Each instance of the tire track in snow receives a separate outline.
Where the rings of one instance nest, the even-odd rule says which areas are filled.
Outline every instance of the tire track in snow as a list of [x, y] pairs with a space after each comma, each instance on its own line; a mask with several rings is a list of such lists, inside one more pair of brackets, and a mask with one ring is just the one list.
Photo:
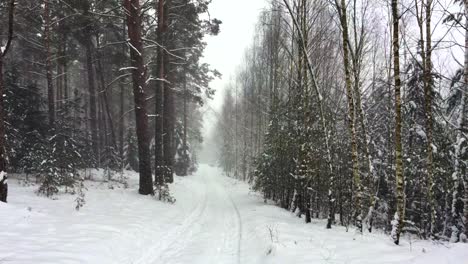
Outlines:
[[225, 190], [233, 208], [235, 209], [238, 226], [238, 230], [237, 239], [238, 240], [237, 247], [237, 263], [240, 264], [241, 262], [241, 255], [242, 235], [242, 221], [240, 213], [237, 206], [232, 197], [229, 193], [225, 187], [224, 188]]
[[[170, 230], [168, 235], [164, 236], [141, 257], [134, 263], [138, 264], [155, 263], [183, 263], [192, 257], [194, 250], [194, 245], [203, 245], [202, 248], [206, 250], [205, 254], [217, 245], [225, 244], [216, 252], [212, 252], [207, 256], [218, 261], [223, 259], [223, 262], [212, 262], [215, 263], [224, 263], [229, 260], [230, 263], [241, 264], [242, 238], [242, 222], [240, 212], [234, 200], [231, 196], [228, 189], [220, 179], [220, 175], [211, 175], [207, 171], [208, 175], [201, 173], [199, 177], [203, 192], [203, 197], [195, 208], [186, 218], [180, 226]], [[216, 240], [207, 240], [207, 233], [209, 238], [211, 234], [224, 234], [227, 243]], [[213, 221], [213, 212], [218, 213], [215, 223]], [[226, 224], [224, 227], [217, 224], [221, 222]], [[219, 210], [220, 206], [226, 208], [223, 210]], [[232, 259], [225, 259], [230, 255]]]
[[[184, 227], [178, 235], [178, 236], [173, 238], [164, 248], [164, 250], [160, 250], [159, 254], [155, 255], [153, 262], [146, 262], [149, 263], [156, 263], [154, 264], [166, 263], [174, 257], [178, 255], [183, 251], [185, 246], [190, 242], [194, 240], [194, 236], [198, 230], [202, 227], [203, 216], [206, 210], [208, 201], [208, 192], [206, 186], [207, 186], [205, 177], [203, 174], [199, 176], [201, 177], [204, 188], [204, 196], [202, 208], [194, 217], [190, 217], [184, 221]], [[194, 228], [197, 227], [197, 229]]]
[[[160, 263], [160, 258], [164, 256], [167, 252], [171, 250], [171, 247], [177, 243], [181, 239], [193, 225], [200, 221], [200, 217], [206, 209], [207, 201], [207, 192], [205, 187], [202, 202], [197, 204], [194, 208], [181, 224], [181, 225], [170, 230], [165, 236], [158, 238], [158, 242], [156, 243], [147, 250], [146, 253], [137, 260], [132, 263], [136, 264]], [[203, 177], [203, 183], [205, 183], [205, 179]], [[205, 186], [207, 184], [202, 184]]]
[[[199, 219], [185, 235], [175, 242], [176, 246], [172, 246], [166, 251], [161, 254], [159, 258], [160, 263], [186, 263], [187, 259], [190, 259], [194, 251], [194, 245], [203, 246], [199, 249], [207, 250], [204, 254], [216, 248], [219, 250], [212, 252], [205, 256], [206, 263], [234, 263], [241, 264], [242, 219], [236, 203], [229, 193], [224, 183], [220, 181], [221, 175], [207, 174], [200, 175], [206, 187], [206, 193], [209, 197], [208, 208], [201, 213]], [[232, 261], [225, 258], [232, 255]], [[228, 209], [228, 211], [220, 209], [220, 206]], [[225, 223], [221, 227], [217, 223]], [[196, 262], [198, 259], [191, 259]], [[218, 245], [225, 245], [220, 247]]]

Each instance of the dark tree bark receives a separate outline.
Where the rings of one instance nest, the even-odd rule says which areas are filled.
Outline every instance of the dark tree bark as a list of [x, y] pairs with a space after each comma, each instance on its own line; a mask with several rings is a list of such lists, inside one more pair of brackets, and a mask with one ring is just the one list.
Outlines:
[[100, 81], [102, 89], [102, 90], [98, 92], [101, 94], [103, 101], [103, 111], [105, 111], [105, 117], [102, 118], [107, 120], [110, 132], [110, 142], [107, 142], [107, 146], [108, 145], [114, 148], [116, 148], [117, 147], [114, 127], [111, 110], [109, 104], [109, 96], [104, 76], [104, 70], [102, 64], [102, 57], [99, 51], [100, 49], [99, 38], [100, 37], [96, 36], [97, 48], [98, 48], [97, 55], [97, 61], [99, 81]]
[[86, 126], [89, 126], [91, 134], [91, 142], [92, 150], [95, 160], [99, 162], [99, 146], [97, 112], [96, 83], [96, 79], [94, 69], [94, 53], [95, 47], [92, 39], [95, 25], [93, 23], [91, 11], [91, 4], [89, 0], [83, 0], [79, 1], [74, 1], [73, 4], [78, 9], [82, 11], [77, 22], [80, 29], [77, 33], [76, 38], [85, 49], [87, 77], [89, 98], [88, 99], [89, 106], [85, 108], [86, 116], [90, 121], [86, 121]]
[[63, 98], [64, 100], [68, 100], [69, 95], [68, 86], [68, 70], [67, 51], [67, 37], [66, 33], [63, 37], [62, 57], [61, 58], [62, 76], [63, 94]]
[[65, 103], [68, 98], [67, 83], [67, 73], [66, 75], [67, 67], [67, 62], [66, 55], [68, 36], [68, 32], [67, 26], [64, 20], [64, 7], [63, 3], [56, 3], [57, 7], [61, 10], [58, 14], [57, 21], [57, 33], [59, 37], [59, 40], [57, 44], [58, 49], [57, 54], [58, 56], [56, 66], [57, 71], [56, 84], [56, 110], [58, 113]]
[[[0, 202], [7, 202], [8, 186], [6, 180], [6, 175], [3, 174], [6, 172], [6, 161], [7, 161], [5, 141], [5, 126], [4, 122], [5, 117], [4, 108], [4, 103], [3, 96], [0, 96], [0, 174], [3, 175], [0, 183]], [[3, 57], [6, 53], [6, 49], [4, 53], [0, 51], [0, 94], [4, 94], [3, 75]]]
[[124, 136], [125, 116], [124, 118], [125, 112], [125, 87], [122, 81], [119, 84], [120, 91], [119, 92], [119, 109], [120, 107], [119, 116], [119, 132], [118, 130], [119, 136], [119, 152], [120, 158], [122, 162], [122, 169], [125, 165], [123, 164], [124, 158], [124, 144], [125, 138], [124, 140]]
[[[163, 139], [163, 146], [165, 169], [165, 181], [169, 183], [173, 183], [173, 169], [175, 153], [174, 140], [174, 133], [175, 125], [174, 127], [175, 116], [174, 93], [172, 88], [170, 84], [165, 86], [164, 97], [164, 114], [163, 112], [164, 123], [163, 130], [164, 128]], [[169, 83], [173, 83], [171, 74], [169, 77]]]
[[128, 31], [128, 35], [130, 40], [130, 51], [132, 71], [133, 89], [136, 119], [136, 129], [138, 144], [140, 180], [139, 193], [144, 195], [153, 194], [153, 186], [150, 159], [150, 148], [149, 150], [150, 140], [148, 126], [148, 119], [146, 105], [146, 96], [145, 92], [146, 88], [146, 72], [143, 57], [143, 46], [141, 34], [141, 22], [140, 5], [139, 0], [124, 0], [123, 2], [125, 10]]
[[[187, 132], [188, 118], [188, 114], [187, 107], [188, 109], [187, 102], [188, 97], [187, 80], [187, 74], [185, 71], [184, 76], [184, 81], [183, 108], [183, 151], [186, 158], [188, 155]], [[184, 167], [184, 171], [183, 171], [181, 176], [186, 176], [188, 173], [188, 169], [190, 165], [191, 164], [185, 164]], [[186, 71], [186, 69], [183, 70]]]
[[[99, 147], [99, 166], [103, 165], [102, 162], [105, 162], [106, 155], [105, 151], [103, 152], [105, 149], [107, 145], [107, 125], [105, 116], [104, 111], [104, 103], [102, 91], [101, 93], [102, 87], [100, 83], [98, 84], [97, 103], [98, 103], [97, 107], [98, 127], [98, 133], [99, 139], [98, 137]], [[97, 75], [99, 75], [98, 71], [99, 71], [96, 67], [96, 71]]]
[[425, 104], [426, 124], [427, 146], [427, 175], [428, 195], [428, 199], [430, 210], [430, 235], [434, 235], [434, 231], [436, 227], [436, 211], [434, 197], [434, 181], [433, 158], [433, 116], [432, 109], [433, 101], [432, 88], [433, 84], [432, 73], [432, 33], [431, 29], [432, 7], [432, 0], [427, 0], [425, 9], [426, 11], [426, 40], [424, 74], [424, 84]]
[[96, 97], [95, 76], [93, 64], [93, 44], [90, 35], [85, 41], [86, 63], [88, 79], [89, 104], [89, 114], [91, 134], [92, 145], [93, 153], [98, 161], [99, 153], [98, 141], [97, 118], [97, 114], [96, 105], [97, 107]]
[[46, 52], [46, 61], [45, 65], [46, 69], [47, 89], [48, 105], [48, 111], [49, 125], [52, 129], [54, 127], [55, 119], [55, 109], [54, 90], [53, 86], [51, 58], [52, 58], [51, 50], [50, 45], [50, 15], [49, 2], [48, 0], [44, 0], [44, 41]]
[[[6, 172], [7, 159], [5, 141], [5, 122], [4, 103], [3, 96], [0, 96], [0, 177], [1, 175], [0, 184], [0, 202], [7, 202], [8, 188]], [[14, 16], [15, 0], [10, 0], [9, 5], [8, 31], [8, 35], [6, 44], [2, 51], [0, 49], [0, 95], [2, 95], [6, 92], [4, 90], [3, 77], [3, 66], [4, 58], [7, 54], [10, 48], [13, 37], [13, 28]]]
[[[61, 64], [60, 59], [58, 59], [58, 63], [56, 65], [57, 78], [56, 79], [56, 95], [55, 99], [56, 105], [56, 111], [59, 112], [61, 108], [62, 104], [63, 96], [62, 90], [63, 92], [63, 83], [62, 85], [63, 79], [62, 77], [63, 73], [63, 69]], [[58, 50], [58, 56], [61, 56], [62, 52], [61, 47], [59, 47]]]
[[[119, 82], [119, 86], [120, 90], [119, 95], [119, 104], [120, 108], [119, 119], [119, 150], [120, 158], [122, 162], [122, 169], [123, 169], [125, 165], [124, 158], [124, 141], [125, 111], [125, 86], [124, 82], [125, 80], [123, 77]], [[126, 39], [126, 36], [125, 21], [122, 26], [122, 39]], [[122, 46], [122, 54], [126, 54], [127, 53], [126, 48], [123, 44]], [[123, 67], [123, 60], [120, 66]]]
[[[5, 122], [4, 103], [3, 96], [0, 96], [0, 173], [2, 173], [6, 171], [6, 163], [7, 159], [5, 141]], [[1, 50], [0, 52], [0, 94], [4, 94], [5, 91], [3, 81], [3, 58], [6, 53], [6, 52], [1, 53]], [[2, 200], [0, 201], [7, 202], [3, 200]]]
[[[155, 99], [155, 110], [156, 115], [155, 124], [155, 183], [160, 187], [164, 182], [164, 169], [165, 165], [163, 141], [164, 139], [164, 125], [165, 117], [164, 119], [165, 87], [165, 54], [163, 46], [158, 48], [156, 65], [158, 81], [156, 82]], [[158, 24], [157, 31], [157, 37], [161, 45], [165, 44], [164, 38], [167, 27], [167, 19], [165, 15], [165, 0], [158, 0], [157, 5]]]

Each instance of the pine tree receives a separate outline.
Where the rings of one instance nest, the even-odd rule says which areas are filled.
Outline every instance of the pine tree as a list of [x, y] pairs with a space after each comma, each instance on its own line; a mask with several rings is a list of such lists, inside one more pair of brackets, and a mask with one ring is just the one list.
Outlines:
[[126, 140], [124, 146], [124, 155], [125, 159], [124, 164], [125, 164], [124, 168], [133, 170], [137, 172], [139, 172], [139, 166], [138, 168], [139, 163], [138, 158], [138, 150], [137, 141], [134, 130], [130, 129], [127, 133]]
[[144, 195], [153, 194], [153, 186], [149, 148], [149, 141], [148, 118], [146, 110], [146, 78], [143, 54], [143, 48], [141, 34], [141, 12], [139, 0], [124, 0], [124, 6], [126, 13], [127, 25], [131, 48], [130, 48], [132, 71], [133, 86], [136, 120], [136, 131], [138, 143], [139, 161], [140, 184], [139, 193]]
[[56, 113], [56, 127], [47, 131], [44, 138], [40, 141], [36, 142], [32, 147], [32, 155], [28, 160], [34, 161], [30, 165], [30, 170], [38, 174], [41, 184], [37, 192], [50, 197], [58, 193], [62, 187], [65, 187], [65, 192], [69, 192], [73, 193], [79, 192], [79, 200], [80, 208], [84, 203], [83, 180], [79, 174], [79, 170], [84, 168], [91, 162], [92, 150], [86, 144], [86, 138], [80, 131], [75, 129], [72, 121], [65, 117], [69, 117], [71, 112], [78, 106], [77, 102], [69, 101], [62, 105]]
[[8, 113], [6, 117], [7, 123], [6, 132], [7, 130], [7, 147], [9, 155], [9, 163], [12, 168], [22, 168], [22, 172], [28, 173], [32, 173], [33, 164], [41, 163], [40, 157], [34, 155], [34, 147], [38, 144], [42, 143], [43, 138], [45, 137], [49, 128], [46, 116], [42, 109], [45, 104], [40, 94], [39, 87], [34, 83], [29, 84], [25, 87], [22, 86], [20, 78], [23, 78], [15, 67], [6, 72], [5, 87], [6, 88], [4, 100], [6, 112]]
[[[1, 178], [0, 189], [0, 202], [7, 202], [8, 187], [7, 182], [6, 171], [7, 159], [7, 155], [5, 147], [5, 124], [4, 117], [5, 119], [4, 101], [3, 96], [1, 96], [0, 101], [0, 174]], [[7, 41], [4, 47], [2, 42], [0, 45], [1, 48], [0, 53], [0, 95], [4, 94], [4, 79], [3, 75], [4, 59], [10, 49], [13, 37], [14, 10], [15, 6], [15, 0], [10, 0], [8, 7], [8, 30]]]

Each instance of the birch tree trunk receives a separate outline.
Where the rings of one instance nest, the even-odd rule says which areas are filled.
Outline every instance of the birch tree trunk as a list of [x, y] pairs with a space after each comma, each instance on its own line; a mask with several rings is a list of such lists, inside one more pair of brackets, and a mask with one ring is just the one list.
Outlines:
[[402, 140], [401, 132], [402, 128], [401, 111], [401, 90], [400, 67], [399, 40], [399, 23], [398, 0], [392, 0], [391, 4], [393, 25], [393, 51], [394, 67], [395, 101], [395, 112], [396, 116], [395, 123], [395, 151], [396, 173], [396, 209], [395, 218], [392, 224], [393, 224], [392, 236], [394, 240], [394, 243], [398, 245], [405, 215], [405, 205], [404, 182], [403, 168], [402, 151]]
[[[331, 149], [329, 141], [329, 137], [330, 135], [328, 127], [326, 123], [323, 105], [323, 98], [320, 92], [313, 68], [307, 51], [304, 44], [301, 47], [301, 52], [305, 53], [307, 67], [311, 80], [311, 84], [313, 88], [316, 95], [319, 108], [321, 124], [321, 128], [324, 135], [325, 144], [326, 150], [326, 155], [327, 165], [329, 172], [328, 200], [329, 213], [328, 215], [326, 228], [330, 229], [335, 218], [334, 213], [334, 180], [331, 153]], [[290, 6], [288, 0], [283, 0], [286, 7], [295, 26], [295, 27], [300, 28], [299, 24], [294, 15], [293, 11]], [[299, 29], [298, 36], [302, 43], [305, 43], [304, 37]]]
[[[366, 167], [369, 186], [367, 188], [368, 192], [367, 194], [370, 198], [370, 205], [368, 209], [367, 214], [363, 220], [367, 225], [368, 232], [372, 232], [372, 227], [375, 207], [378, 200], [378, 188], [377, 190], [378, 180], [374, 175], [374, 171], [372, 155], [370, 150], [371, 140], [368, 130], [368, 126], [362, 103], [361, 79], [362, 67], [364, 56], [363, 51], [365, 47], [365, 42], [367, 34], [364, 24], [365, 22], [365, 18], [363, 14], [361, 21], [362, 25], [358, 28], [357, 9], [357, 0], [353, 0], [353, 4], [352, 27], [354, 39], [354, 48], [349, 41], [347, 44], [351, 58], [354, 84], [353, 84], [355, 104], [356, 114], [356, 119], [355, 123], [356, 131], [359, 125], [362, 133], [361, 138], [364, 140], [362, 150], [365, 161], [364, 167]], [[363, 197], [366, 193], [366, 187], [364, 183], [361, 183], [362, 193], [361, 197], [363, 218], [364, 216], [364, 204]], [[356, 133], [356, 138], [360, 138], [358, 133]], [[373, 84], [375, 84], [375, 76], [373, 79]], [[362, 4], [367, 6], [367, 2]], [[375, 63], [373, 71], [375, 73]], [[361, 182], [363, 182], [364, 178], [361, 178]]]
[[353, 187], [355, 188], [353, 197], [355, 198], [354, 219], [356, 225], [362, 234], [362, 221], [363, 213], [361, 201], [362, 197], [362, 187], [359, 172], [359, 167], [355, 122], [355, 117], [354, 100], [351, 78], [349, 56], [349, 35], [347, 17], [346, 0], [341, 0], [341, 4], [335, 1], [336, 6], [339, 11], [341, 27], [342, 27], [343, 49], [343, 55], [345, 74], [346, 95], [348, 103], [348, 129], [350, 134], [351, 140], [352, 173], [353, 177]]

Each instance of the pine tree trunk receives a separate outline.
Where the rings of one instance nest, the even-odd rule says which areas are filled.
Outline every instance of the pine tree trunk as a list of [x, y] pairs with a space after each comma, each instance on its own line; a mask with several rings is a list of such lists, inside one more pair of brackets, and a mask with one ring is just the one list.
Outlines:
[[393, 52], [394, 66], [395, 98], [395, 112], [396, 116], [395, 123], [395, 151], [396, 173], [396, 202], [397, 206], [396, 213], [396, 218], [397, 224], [394, 236], [394, 243], [398, 245], [405, 215], [405, 204], [404, 183], [401, 136], [402, 125], [401, 114], [401, 90], [400, 67], [399, 42], [399, 25], [398, 0], [392, 0], [391, 4], [393, 25]]
[[59, 45], [57, 53], [59, 57], [58, 60], [56, 64], [56, 68], [57, 76], [55, 83], [56, 83], [56, 95], [55, 99], [56, 105], [56, 111], [59, 112], [60, 112], [63, 97], [62, 94], [62, 69], [60, 61], [60, 57], [62, 53], [60, 45]]
[[[105, 114], [104, 99], [102, 91], [102, 87], [98, 93], [98, 118], [99, 130], [98, 128], [99, 134], [100, 150], [101, 162], [107, 162], [108, 154], [106, 147], [109, 146], [108, 143], [107, 120]], [[98, 75], [100, 74], [98, 69], [97, 71]]]
[[[86, 58], [87, 76], [88, 83], [89, 101], [89, 114], [91, 134], [92, 148], [95, 160], [99, 160], [99, 145], [97, 123], [97, 109], [95, 80], [95, 76], [93, 64], [93, 44], [91, 38], [91, 36], [87, 36], [85, 47]], [[90, 32], [87, 33], [90, 34]]]
[[51, 61], [52, 57], [50, 45], [50, 19], [49, 0], [44, 0], [44, 43], [46, 51], [46, 60], [45, 64], [46, 70], [47, 88], [48, 106], [48, 111], [49, 125], [52, 129], [54, 127], [55, 119], [55, 102], [53, 85], [52, 72], [52, 65]]
[[[0, 202], [7, 202], [8, 187], [5, 176], [7, 157], [6, 153], [5, 130], [5, 121], [4, 104], [4, 100], [2, 95], [0, 98], [0, 177]], [[0, 50], [0, 94], [4, 94], [5, 90], [3, 82], [3, 58], [4, 54]]]
[[68, 85], [68, 68], [67, 49], [67, 36], [65, 35], [64, 34], [63, 39], [62, 55], [63, 57], [61, 58], [62, 76], [63, 94], [63, 98], [68, 101], [70, 94], [69, 96]]
[[101, 83], [102, 91], [99, 92], [102, 94], [103, 104], [103, 111], [105, 111], [105, 116], [104, 120], [107, 119], [108, 124], [110, 132], [110, 142], [106, 145], [113, 147], [114, 149], [117, 147], [116, 138], [112, 116], [111, 109], [109, 105], [109, 97], [104, 76], [104, 70], [102, 64], [102, 58], [100, 52], [100, 47], [99, 38], [100, 37], [96, 36], [97, 50], [97, 59], [98, 73], [99, 79]]
[[[0, 202], [7, 202], [8, 190], [7, 178], [6, 173], [7, 162], [6, 145], [5, 134], [6, 136], [5, 125], [5, 120], [4, 97], [0, 96]], [[13, 28], [14, 16], [15, 0], [11, 0], [9, 3], [8, 8], [9, 13], [8, 18], [8, 34], [7, 41], [4, 47], [2, 42], [0, 44], [3, 48], [3, 50], [0, 50], [0, 95], [6, 94], [5, 93], [4, 78], [3, 74], [4, 58], [8, 52], [10, 48], [13, 37]]]
[[120, 88], [119, 95], [119, 109], [120, 107], [119, 116], [119, 154], [122, 164], [121, 168], [123, 169], [125, 165], [124, 162], [124, 144], [125, 138], [124, 140], [125, 134], [124, 136], [125, 116], [125, 86], [122, 80], [119, 83], [119, 90]]
[[[186, 159], [188, 156], [188, 151], [187, 132], [188, 120], [188, 116], [187, 107], [188, 109], [187, 102], [188, 97], [187, 80], [187, 74], [188, 73], [184, 72], [184, 84], [183, 89], [184, 87], [183, 102], [183, 145], [184, 161], [187, 162]], [[190, 165], [189, 163], [185, 163], [187, 164], [183, 164], [183, 171], [181, 176], [186, 176], [188, 173], [188, 169]], [[183, 70], [186, 71], [186, 68]]]
[[[119, 119], [119, 152], [122, 165], [121, 168], [124, 169], [125, 164], [124, 159], [125, 161], [124, 154], [124, 144], [125, 138], [124, 140], [125, 134], [124, 136], [125, 116], [125, 89], [124, 78], [122, 78], [119, 82], [119, 86], [120, 90], [119, 95], [119, 108], [120, 106]], [[125, 20], [122, 25], [122, 38], [126, 40]], [[124, 45], [122, 45], [122, 53], [124, 56], [127, 52], [126, 49]], [[123, 67], [123, 62], [121, 66]]]
[[[169, 85], [165, 85], [164, 98], [164, 126], [163, 143], [165, 166], [165, 181], [169, 183], [173, 183], [173, 173], [174, 155], [175, 157], [174, 148], [174, 132], [175, 110], [173, 88]], [[172, 79], [168, 82], [173, 83]]]
[[139, 193], [144, 195], [153, 194], [153, 186], [151, 169], [150, 148], [149, 150], [150, 142], [148, 120], [146, 105], [146, 72], [143, 55], [143, 46], [141, 34], [141, 13], [139, 0], [124, 0], [123, 2], [125, 10], [129, 37], [131, 46], [130, 50], [132, 70], [133, 90], [135, 107], [136, 121], [136, 128], [138, 144], [140, 180], [139, 187]]
[[[174, 89], [173, 84], [176, 80], [174, 79], [175, 69], [172, 69], [171, 74], [167, 71], [168, 77], [168, 85], [165, 85], [164, 100], [164, 140], [163, 145], [166, 170], [165, 181], [168, 183], [173, 183], [174, 179], [174, 165], [175, 151], [176, 151], [174, 139], [175, 127], [175, 106]], [[169, 16], [169, 11], [172, 6], [171, 4], [172, 0], [165, 0], [165, 9], [164, 14], [165, 24], [168, 25], [170, 14]], [[169, 68], [171, 64], [169, 58], [169, 56], [166, 52], [164, 61], [166, 69], [170, 69]], [[168, 45], [170, 44], [166, 43]]]
[[[98, 164], [99, 168], [101, 166], [103, 161], [104, 161], [102, 155], [105, 154], [101, 151], [104, 149], [105, 137], [105, 119], [103, 118], [102, 95], [101, 93], [97, 92], [97, 119], [98, 143], [99, 153]], [[100, 84], [99, 83], [97, 88], [99, 92], [101, 89]]]
[[[155, 99], [155, 111], [156, 115], [155, 122], [155, 184], [161, 187], [164, 183], [164, 167], [165, 165], [163, 143], [164, 125], [164, 116], [165, 80], [166, 76], [165, 71], [165, 52], [163, 47], [159, 47], [157, 53], [156, 67], [158, 79], [156, 82]], [[158, 25], [157, 30], [157, 38], [161, 45], [165, 45], [165, 32], [167, 28], [167, 20], [165, 14], [165, 0], [159, 0], [157, 3]]]

